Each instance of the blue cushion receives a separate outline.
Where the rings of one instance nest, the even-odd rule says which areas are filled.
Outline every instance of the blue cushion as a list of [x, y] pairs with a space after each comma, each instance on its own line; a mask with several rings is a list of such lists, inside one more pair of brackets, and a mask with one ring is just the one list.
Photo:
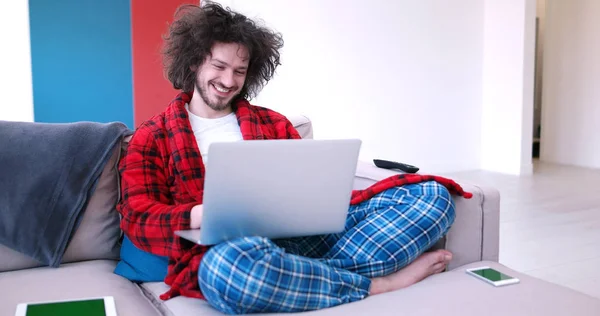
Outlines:
[[125, 236], [122, 244], [120, 256], [121, 258], [114, 271], [115, 274], [122, 276], [133, 282], [156, 282], [163, 281], [167, 274], [168, 258], [152, 254], [136, 247], [127, 236]]

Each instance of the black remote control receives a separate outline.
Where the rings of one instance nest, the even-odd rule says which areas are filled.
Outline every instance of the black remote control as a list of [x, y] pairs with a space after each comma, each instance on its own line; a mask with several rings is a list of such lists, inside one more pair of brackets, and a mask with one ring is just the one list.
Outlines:
[[419, 169], [418, 167], [403, 163], [400, 163], [392, 161], [378, 159], [374, 159], [373, 161], [376, 166], [380, 168], [387, 169], [397, 169], [407, 173], [416, 173]]

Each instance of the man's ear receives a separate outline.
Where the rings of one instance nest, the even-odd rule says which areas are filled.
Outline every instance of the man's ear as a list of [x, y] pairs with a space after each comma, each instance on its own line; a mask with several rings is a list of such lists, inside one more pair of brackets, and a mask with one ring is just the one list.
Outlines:
[[193, 72], [196, 72], [198, 70], [198, 66], [197, 65], [194, 65], [190, 66], [190, 70]]

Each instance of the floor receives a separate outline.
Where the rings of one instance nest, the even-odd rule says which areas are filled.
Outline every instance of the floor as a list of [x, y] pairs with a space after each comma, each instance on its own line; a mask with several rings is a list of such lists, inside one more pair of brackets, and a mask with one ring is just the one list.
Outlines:
[[600, 298], [600, 170], [550, 164], [535, 161], [533, 175], [520, 177], [481, 171], [455, 173], [447, 175], [459, 179], [467, 180], [475, 183], [491, 185], [499, 190], [501, 195], [500, 262], [511, 268], [548, 281], [569, 287], [596, 297]]

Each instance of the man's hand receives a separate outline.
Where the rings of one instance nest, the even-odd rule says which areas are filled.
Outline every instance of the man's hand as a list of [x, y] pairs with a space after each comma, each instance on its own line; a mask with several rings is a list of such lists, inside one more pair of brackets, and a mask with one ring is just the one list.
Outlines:
[[201, 227], [202, 218], [203, 212], [203, 205], [200, 204], [193, 207], [191, 211], [191, 224], [190, 222], [191, 229], [197, 229]]

